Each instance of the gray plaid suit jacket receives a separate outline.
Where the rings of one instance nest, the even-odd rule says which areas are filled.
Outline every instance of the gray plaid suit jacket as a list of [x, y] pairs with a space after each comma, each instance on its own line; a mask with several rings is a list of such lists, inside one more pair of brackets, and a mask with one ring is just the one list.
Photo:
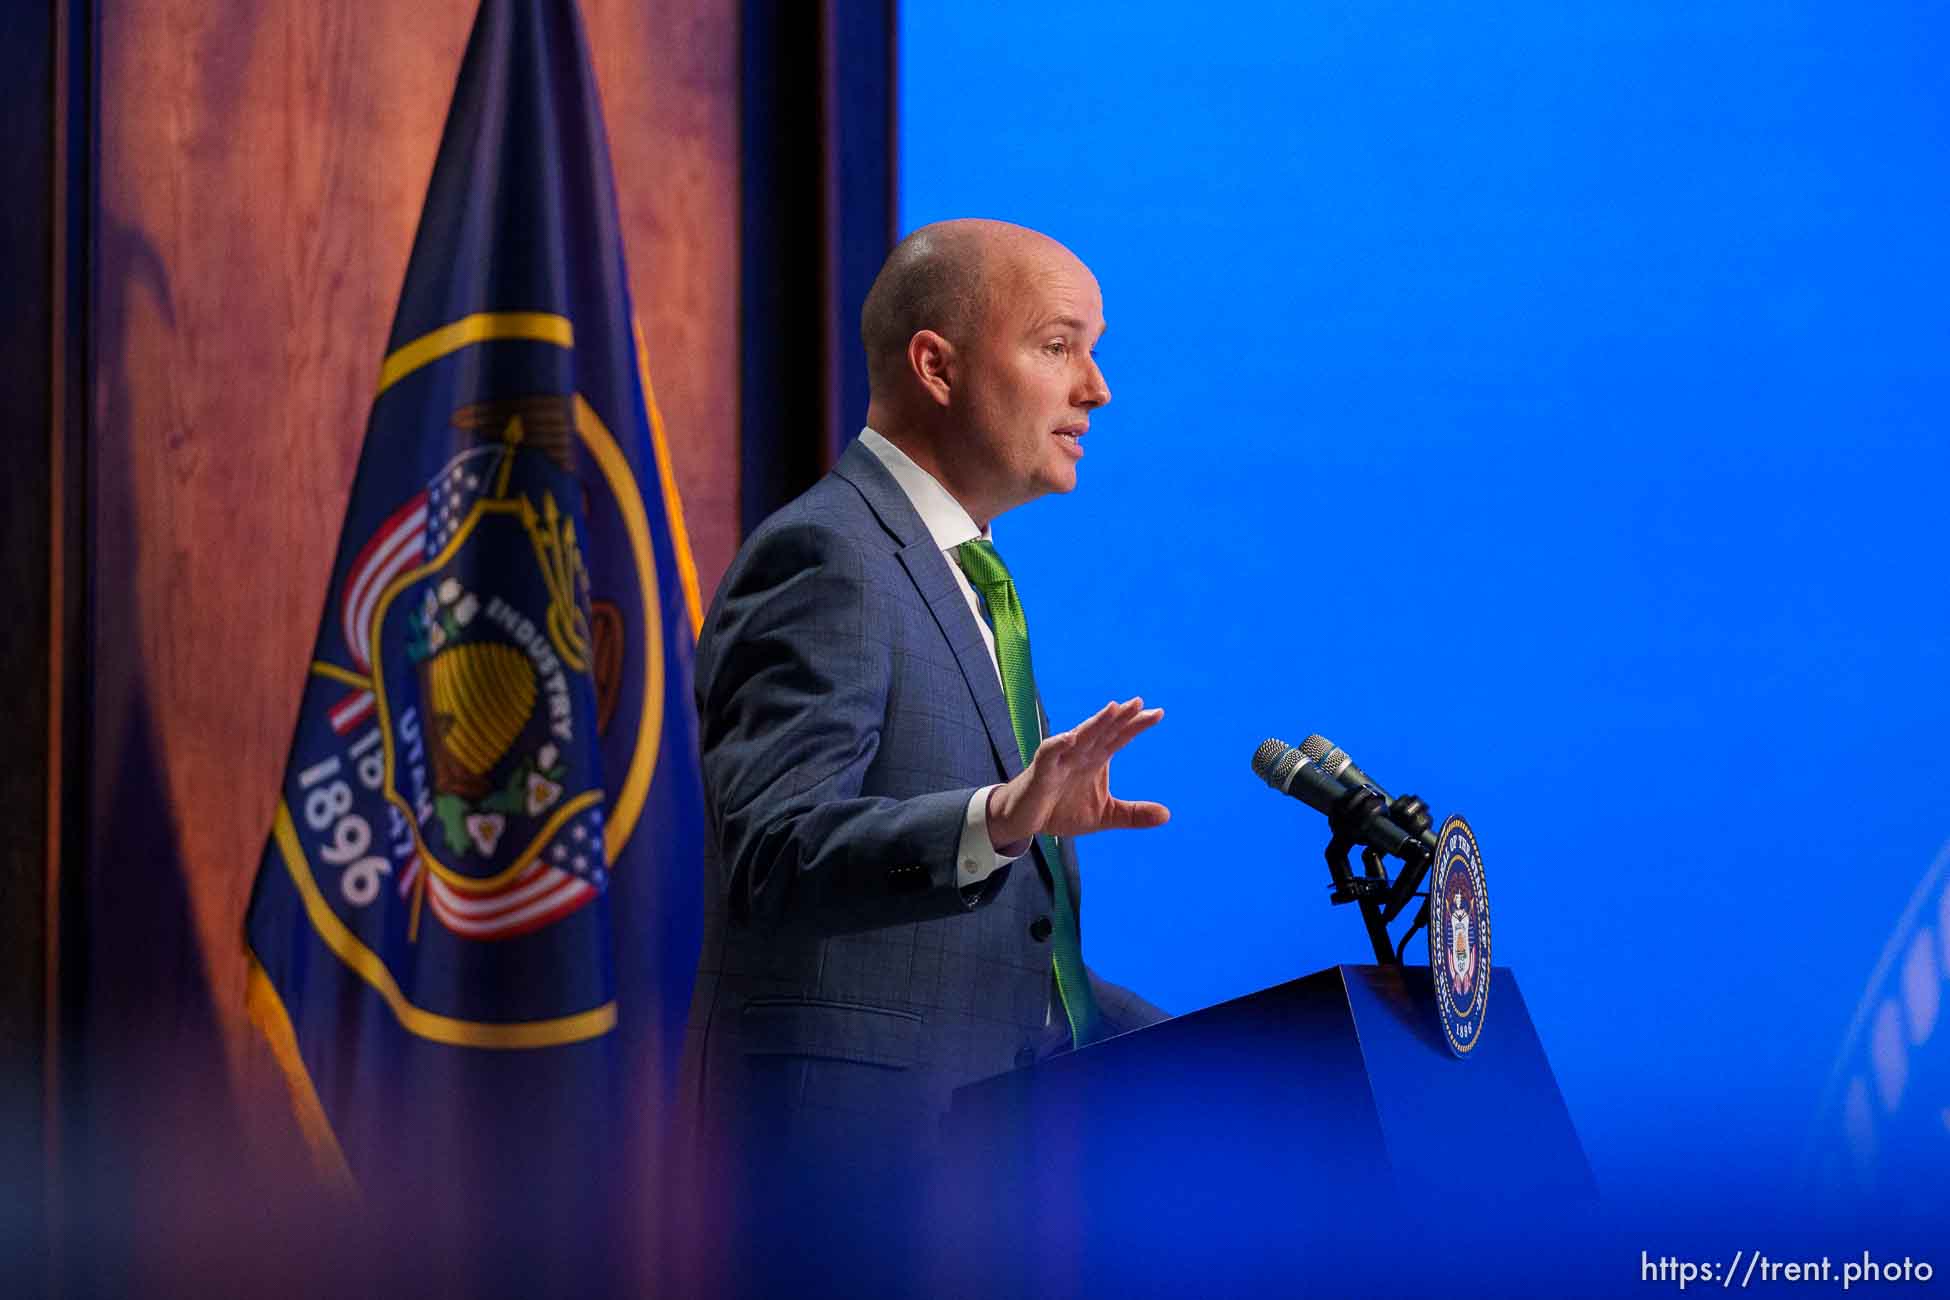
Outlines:
[[[1073, 847], [1064, 842], [1061, 863], [1044, 862], [1040, 847], [964, 893], [955, 864], [967, 806], [976, 788], [1015, 776], [1022, 767], [994, 664], [947, 561], [898, 484], [870, 450], [854, 441], [829, 475], [754, 531], [730, 567], [706, 620], [696, 662], [703, 763], [717, 891], [708, 890], [705, 942], [690, 1025], [687, 1086], [704, 1133], [818, 1157], [887, 1143], [912, 1155], [932, 1146], [952, 1089], [1067, 1048], [1068, 1028], [1052, 987], [1049, 870], [1064, 870], [1081, 913], [1081, 887]], [[1163, 1020], [1156, 1006], [1092, 974], [1093, 987], [1113, 1032]]]

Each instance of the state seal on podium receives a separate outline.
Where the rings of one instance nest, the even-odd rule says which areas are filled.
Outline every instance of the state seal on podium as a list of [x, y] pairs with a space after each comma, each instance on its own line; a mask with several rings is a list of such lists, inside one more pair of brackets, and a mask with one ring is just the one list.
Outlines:
[[1429, 884], [1428, 903], [1429, 963], [1437, 1008], [1447, 1044], [1458, 1058], [1467, 1058], [1479, 1042], [1485, 1018], [1491, 971], [1491, 928], [1481, 856], [1473, 831], [1461, 815], [1452, 815], [1443, 823], [1437, 838], [1438, 848]]

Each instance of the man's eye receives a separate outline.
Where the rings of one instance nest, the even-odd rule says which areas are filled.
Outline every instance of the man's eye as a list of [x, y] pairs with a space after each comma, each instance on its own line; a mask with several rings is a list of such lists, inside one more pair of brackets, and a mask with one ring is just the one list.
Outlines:
[[1045, 344], [1045, 350], [1053, 355], [1065, 355], [1068, 350], [1068, 344], [1063, 340], [1052, 340]]

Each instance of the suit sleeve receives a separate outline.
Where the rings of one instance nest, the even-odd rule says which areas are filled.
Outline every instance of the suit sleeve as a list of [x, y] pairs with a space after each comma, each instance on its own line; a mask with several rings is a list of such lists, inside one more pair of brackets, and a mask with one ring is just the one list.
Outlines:
[[1144, 1028], [1171, 1018], [1167, 1013], [1133, 990], [1105, 979], [1086, 964], [1085, 969], [1094, 997], [1105, 1020], [1108, 1032], [1114, 1034]]
[[966, 891], [957, 877], [957, 854], [974, 785], [902, 799], [862, 795], [863, 781], [882, 743], [893, 670], [893, 639], [883, 600], [875, 600], [862, 554], [843, 538], [821, 528], [799, 526], [760, 534], [729, 574], [702, 647], [699, 704], [704, 775], [731, 919], [764, 930], [792, 928], [836, 934], [960, 914], [994, 897], [1007, 875], [1006, 867]]

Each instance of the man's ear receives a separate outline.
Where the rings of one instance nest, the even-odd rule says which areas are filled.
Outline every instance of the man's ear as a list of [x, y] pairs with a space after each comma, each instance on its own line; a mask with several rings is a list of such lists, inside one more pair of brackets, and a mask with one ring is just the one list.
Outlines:
[[907, 361], [911, 372], [925, 393], [939, 406], [948, 407], [959, 381], [959, 361], [954, 345], [943, 336], [931, 330], [921, 330], [910, 338], [907, 350]]

